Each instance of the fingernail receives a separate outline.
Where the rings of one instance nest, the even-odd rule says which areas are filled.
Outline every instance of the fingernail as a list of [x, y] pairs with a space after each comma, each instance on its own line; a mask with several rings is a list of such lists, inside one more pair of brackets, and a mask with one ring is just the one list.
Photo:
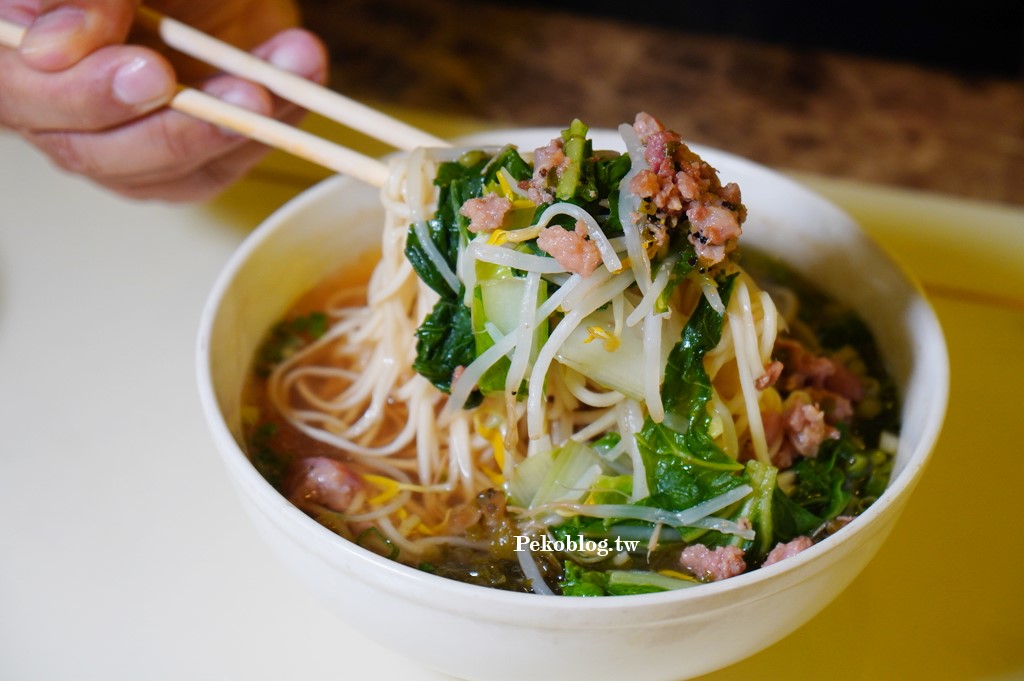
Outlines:
[[[257, 86], [243, 82], [239, 82], [232, 78], [227, 77], [208, 82], [204, 88], [205, 92], [229, 104], [262, 114], [269, 114], [271, 107], [268, 97]], [[241, 137], [242, 135], [226, 128], [219, 128], [222, 134], [228, 137]]]
[[62, 7], [37, 18], [27, 32], [21, 44], [20, 51], [23, 56], [28, 59], [38, 68], [60, 69], [70, 65], [78, 59], [77, 37], [86, 25], [86, 14], [83, 9], [74, 7]]
[[164, 104], [173, 95], [173, 86], [164, 70], [144, 57], [136, 57], [118, 68], [112, 80], [112, 90], [115, 97], [124, 104], [134, 108], [145, 109]]
[[277, 67], [295, 74], [310, 78], [318, 75], [322, 67], [320, 51], [305, 41], [284, 41], [271, 52], [268, 58], [269, 62]]
[[208, 93], [227, 103], [253, 111], [262, 112], [265, 108], [265, 98], [261, 97], [259, 91], [255, 90], [255, 86], [227, 81], [213, 81], [205, 88]]
[[14, 0], [13, 2], [9, 2], [0, 7], [0, 18], [7, 20], [27, 29], [36, 20], [38, 13], [38, 4], [32, 5], [24, 0]]

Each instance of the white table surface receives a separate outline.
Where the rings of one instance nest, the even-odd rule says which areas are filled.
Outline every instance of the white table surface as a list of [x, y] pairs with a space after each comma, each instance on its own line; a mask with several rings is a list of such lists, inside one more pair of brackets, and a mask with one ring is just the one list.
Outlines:
[[54, 170], [41, 155], [10, 133], [0, 132], [0, 680], [106, 679], [430, 679], [437, 678], [358, 636], [311, 598], [274, 559], [240, 509], [206, 429], [198, 404], [194, 366], [194, 342], [201, 306], [222, 264], [255, 224], [296, 190], [250, 179], [207, 207], [128, 202]]

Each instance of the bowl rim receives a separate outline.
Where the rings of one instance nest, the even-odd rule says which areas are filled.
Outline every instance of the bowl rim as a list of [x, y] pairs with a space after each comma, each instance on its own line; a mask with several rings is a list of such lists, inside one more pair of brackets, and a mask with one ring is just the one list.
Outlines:
[[[275, 505], [283, 513], [272, 521], [311, 534], [320, 554], [334, 564], [336, 555], [349, 554], [369, 574], [376, 570], [379, 579], [389, 579], [389, 588], [399, 590], [408, 598], [436, 604], [440, 590], [458, 598], [452, 603], [487, 600], [491, 605], [551, 612], [555, 614], [645, 610], [653, 606], [680, 606], [714, 601], [729, 593], [750, 589], [771, 581], [777, 585], [763, 592], [761, 598], [793, 586], [809, 563], [821, 560], [862, 533], [885, 531], [884, 517], [891, 506], [902, 501], [917, 483], [934, 450], [945, 417], [949, 393], [949, 362], [946, 341], [934, 310], [917, 278], [864, 232], [860, 225], [834, 203], [784, 174], [743, 157], [711, 147], [687, 143], [698, 155], [713, 157], [716, 167], [720, 160], [781, 183], [808, 201], [844, 220], [864, 247], [870, 248], [913, 289], [931, 345], [942, 361], [929, 367], [939, 388], [932, 396], [926, 426], [902, 470], [874, 503], [845, 528], [782, 562], [694, 588], [673, 591], [604, 598], [539, 598], [536, 594], [505, 591], [443, 578], [381, 556], [337, 535], [291, 504], [253, 468], [241, 445], [234, 438], [219, 406], [210, 365], [211, 337], [217, 313], [241, 267], [268, 237], [311, 206], [344, 191], [366, 191], [352, 178], [337, 176], [328, 177], [283, 204], [255, 228], [232, 254], [219, 273], [203, 307], [196, 342], [196, 369], [201, 407], [223, 461], [243, 477], [241, 482], [268, 504]], [[496, 140], [522, 136], [550, 139], [561, 131], [557, 128], [529, 127], [488, 130], [457, 138], [456, 146], [494, 144]], [[613, 135], [613, 130], [592, 128], [592, 136]], [[546, 626], [559, 629], [561, 620], [550, 620]], [[473, 610], [481, 618], [492, 614]]]

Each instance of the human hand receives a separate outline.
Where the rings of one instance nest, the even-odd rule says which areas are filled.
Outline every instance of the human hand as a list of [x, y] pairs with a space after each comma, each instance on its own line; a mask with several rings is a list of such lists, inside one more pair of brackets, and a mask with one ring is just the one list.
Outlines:
[[[0, 126], [14, 129], [51, 157], [59, 167], [85, 176], [125, 196], [179, 201], [202, 200], [212, 197], [246, 173], [267, 151], [266, 147], [167, 108], [179, 82], [251, 110], [293, 123], [303, 114], [298, 108], [271, 95], [265, 88], [236, 77], [214, 73], [207, 67], [160, 46], [155, 37], [132, 33], [131, 26], [138, 0], [0, 0], [0, 18], [29, 27], [18, 51], [0, 48]], [[327, 70], [326, 50], [315, 36], [297, 28], [298, 13], [292, 0], [153, 0], [146, 5], [307, 78], [324, 83]]]

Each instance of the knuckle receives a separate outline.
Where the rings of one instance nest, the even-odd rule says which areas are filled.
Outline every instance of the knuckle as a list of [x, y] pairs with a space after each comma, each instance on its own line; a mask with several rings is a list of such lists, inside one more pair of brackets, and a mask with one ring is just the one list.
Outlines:
[[86, 150], [79, 133], [60, 131], [54, 131], [32, 136], [35, 144], [45, 152], [58, 167], [66, 171], [93, 177], [102, 176], [103, 169], [102, 165], [94, 155]]
[[181, 126], [174, 116], [160, 115], [151, 118], [155, 124], [153, 142], [156, 148], [156, 156], [164, 158], [168, 166], [182, 166], [196, 161], [197, 152], [192, 143], [193, 136], [187, 133], [187, 129]]
[[0, 54], [0, 107], [0, 126], [15, 130], [22, 131], [30, 128], [26, 120], [24, 99], [18, 87], [17, 72], [17, 66], [12, 62], [15, 58], [8, 54]]

